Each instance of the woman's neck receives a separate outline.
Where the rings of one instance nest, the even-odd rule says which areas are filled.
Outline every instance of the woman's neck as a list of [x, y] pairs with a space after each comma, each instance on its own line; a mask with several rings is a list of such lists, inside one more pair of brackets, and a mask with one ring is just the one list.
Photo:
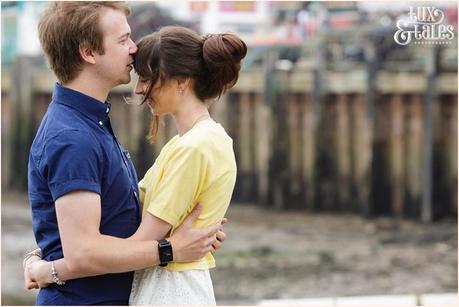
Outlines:
[[197, 99], [188, 99], [182, 103], [178, 111], [174, 114], [173, 114], [178, 132], [181, 137], [184, 134], [197, 124], [199, 122], [211, 118], [207, 107], [204, 103], [200, 101], [196, 98]]

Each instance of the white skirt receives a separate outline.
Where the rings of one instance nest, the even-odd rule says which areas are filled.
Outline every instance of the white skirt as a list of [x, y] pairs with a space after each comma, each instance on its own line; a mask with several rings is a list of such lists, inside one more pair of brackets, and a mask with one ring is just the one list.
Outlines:
[[171, 272], [164, 268], [156, 266], [154, 267], [136, 271], [135, 273], [129, 301], [129, 305], [216, 305], [213, 287], [209, 271], [207, 270], [194, 270], [175, 272]]

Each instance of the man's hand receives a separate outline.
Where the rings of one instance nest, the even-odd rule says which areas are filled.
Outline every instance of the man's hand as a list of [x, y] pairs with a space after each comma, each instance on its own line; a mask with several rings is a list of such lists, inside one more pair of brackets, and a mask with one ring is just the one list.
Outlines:
[[26, 278], [26, 288], [30, 290], [36, 288], [46, 288], [49, 284], [53, 283], [52, 276], [52, 266], [51, 262], [48, 262], [40, 259], [32, 262], [28, 262], [25, 268], [24, 275], [28, 277], [31, 282], [28, 283]]
[[214, 244], [217, 240], [217, 233], [221, 227], [221, 222], [220, 222], [213, 226], [202, 229], [196, 229], [192, 228], [192, 225], [199, 215], [201, 211], [201, 205], [198, 204], [181, 225], [170, 239], [172, 245], [174, 261], [177, 262], [185, 262], [194, 261], [202, 258], [209, 252], [215, 252]]
[[31, 256], [24, 264], [24, 273], [23, 271], [24, 278], [24, 282], [25, 288], [29, 290], [33, 289], [37, 289], [39, 288], [38, 283], [34, 280], [29, 271], [29, 265], [31, 265], [33, 263], [41, 260], [41, 258], [37, 256]]

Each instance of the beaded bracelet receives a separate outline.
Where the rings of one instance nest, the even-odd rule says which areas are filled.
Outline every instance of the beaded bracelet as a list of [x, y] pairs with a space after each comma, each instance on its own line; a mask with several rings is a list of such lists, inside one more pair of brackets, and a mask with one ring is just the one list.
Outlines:
[[57, 272], [55, 268], [54, 261], [52, 261], [52, 276], [53, 282], [60, 286], [65, 285], [66, 282], [60, 279], [59, 278]]

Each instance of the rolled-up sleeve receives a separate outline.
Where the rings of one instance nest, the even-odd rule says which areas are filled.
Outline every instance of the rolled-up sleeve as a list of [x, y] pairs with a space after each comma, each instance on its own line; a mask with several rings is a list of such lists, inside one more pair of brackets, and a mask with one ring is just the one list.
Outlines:
[[53, 201], [66, 194], [78, 190], [85, 190], [101, 194], [101, 179], [103, 160], [96, 141], [87, 134], [77, 130], [69, 130], [63, 131], [49, 140], [44, 149], [43, 159], [40, 162], [40, 169], [42, 174], [47, 180], [49, 189], [52, 195]]

